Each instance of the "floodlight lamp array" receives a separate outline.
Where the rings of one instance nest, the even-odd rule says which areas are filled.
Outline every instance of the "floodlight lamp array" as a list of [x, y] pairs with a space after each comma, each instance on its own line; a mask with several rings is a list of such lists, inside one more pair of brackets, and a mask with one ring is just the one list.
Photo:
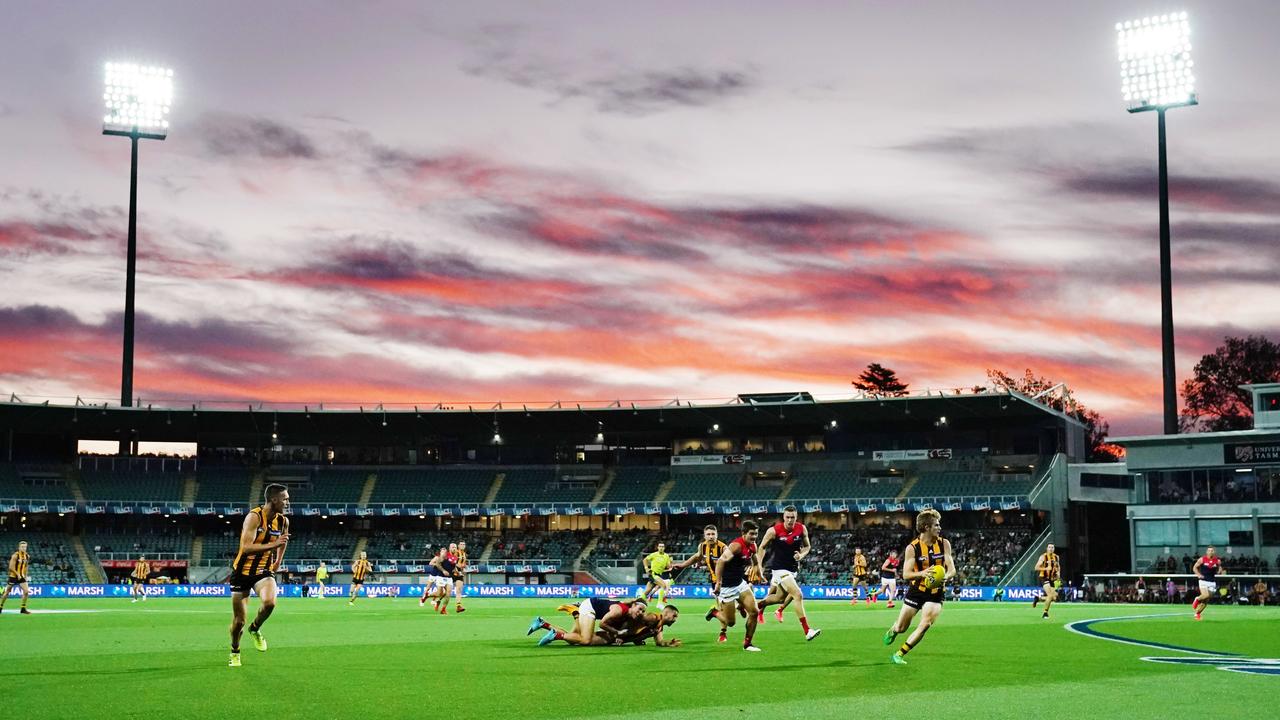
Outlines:
[[169, 114], [173, 98], [173, 70], [155, 66], [148, 66], [131, 63], [106, 63], [105, 68], [103, 100], [106, 112], [103, 119], [103, 131], [123, 134], [134, 133], [151, 137], [165, 137], [169, 127]]
[[1118, 42], [1118, 57], [1121, 67], [1122, 94], [1131, 111], [1196, 104], [1194, 66], [1191, 56], [1190, 27], [1186, 11], [1116, 23]]

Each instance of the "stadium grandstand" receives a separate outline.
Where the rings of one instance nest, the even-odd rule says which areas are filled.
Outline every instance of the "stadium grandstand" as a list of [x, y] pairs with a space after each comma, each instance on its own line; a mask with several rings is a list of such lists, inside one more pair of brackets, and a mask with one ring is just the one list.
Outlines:
[[[416, 577], [441, 545], [466, 540], [477, 582], [635, 582], [639, 557], [663, 539], [680, 559], [694, 552], [702, 526], [715, 523], [728, 536], [744, 517], [770, 518], [794, 504], [813, 530], [815, 554], [804, 570], [804, 582], [820, 586], [846, 584], [854, 546], [875, 556], [906, 541], [910, 514], [926, 506], [953, 512], [967, 581], [990, 584], [1002, 580], [1047, 529], [1053, 509], [1032, 507], [1031, 494], [1055, 466], [1083, 459], [1083, 430], [1077, 421], [1018, 393], [949, 393], [890, 398], [866, 397], [822, 402], [803, 392], [647, 407], [618, 402], [603, 406], [448, 408], [321, 409], [309, 407], [136, 407], [0, 403], [0, 428], [6, 431], [0, 473], [0, 505], [3, 533], [48, 532], [59, 574], [51, 582], [113, 577], [139, 554], [164, 563], [167, 576], [190, 581], [223, 578], [237, 547], [238, 521], [270, 482], [290, 489], [293, 542], [283, 569], [304, 576], [322, 561], [340, 572], [363, 550], [381, 577], [392, 580]], [[80, 454], [81, 440], [112, 440], [134, 450], [148, 442], [191, 442], [193, 457]], [[705, 570], [689, 569], [681, 582], [704, 582]]]

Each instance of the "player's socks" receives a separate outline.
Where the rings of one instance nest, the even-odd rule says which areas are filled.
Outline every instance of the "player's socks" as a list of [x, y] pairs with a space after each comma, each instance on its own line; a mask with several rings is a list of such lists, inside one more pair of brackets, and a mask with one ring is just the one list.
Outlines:
[[779, 607], [775, 612], [775, 617], [778, 623], [784, 622], [783, 608]]
[[762, 624], [765, 622], [764, 618], [764, 614], [763, 610], [759, 610], [757, 616], [757, 620], [758, 624]]
[[803, 632], [807, 634], [809, 631], [809, 625], [807, 621], [807, 617], [802, 616], [798, 618]]

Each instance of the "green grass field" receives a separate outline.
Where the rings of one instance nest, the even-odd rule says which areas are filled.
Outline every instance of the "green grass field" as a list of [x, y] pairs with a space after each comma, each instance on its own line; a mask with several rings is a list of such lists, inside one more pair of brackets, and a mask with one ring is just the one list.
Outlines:
[[[430, 714], [466, 718], [742, 718], [748, 713], [813, 718], [918, 714], [997, 718], [1086, 713], [1085, 717], [1165, 718], [1211, 708], [1220, 717], [1264, 717], [1274, 711], [1280, 677], [1142, 661], [1141, 656], [1192, 656], [1074, 634], [1063, 626], [1077, 620], [1170, 613], [1169, 606], [1058, 606], [1050, 623], [1027, 604], [952, 603], [904, 668], [892, 665], [880, 637], [897, 611], [831, 601], [810, 603], [810, 619], [824, 634], [806, 644], [791, 613], [780, 626], [771, 618], [756, 639], [763, 653], [742, 653], [740, 626], [726, 645], [716, 645], [713, 624], [702, 620], [703, 604], [687, 601], [673, 635], [686, 641], [684, 647], [575, 648], [559, 643], [541, 649], [524, 633], [530, 617], [540, 613], [563, 624], [554, 600], [471, 600], [467, 614], [439, 617], [409, 600], [360, 600], [354, 608], [337, 599], [286, 599], [263, 630], [271, 649], [259, 654], [246, 639], [242, 669], [226, 667], [229, 599], [153, 599], [142, 605], [119, 600], [41, 600], [32, 609], [56, 612], [19, 616], [12, 601], [0, 617], [0, 673], [6, 688], [5, 709], [25, 719], [78, 717], [271, 718], [409, 718]], [[1176, 616], [1099, 623], [1094, 629], [1126, 638], [1257, 658], [1280, 658], [1280, 608], [1212, 607], [1198, 624], [1182, 606]]]

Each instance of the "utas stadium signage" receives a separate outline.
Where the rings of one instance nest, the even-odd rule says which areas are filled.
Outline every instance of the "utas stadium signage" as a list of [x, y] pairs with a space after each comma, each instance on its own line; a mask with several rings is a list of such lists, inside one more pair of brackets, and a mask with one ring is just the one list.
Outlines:
[[1224, 464], [1280, 463], [1280, 443], [1241, 443], [1224, 445]]
[[729, 455], [701, 455], [673, 456], [671, 459], [671, 466], [742, 464], [751, 460], [751, 455], [734, 454]]
[[887, 451], [873, 451], [873, 461], [920, 461], [934, 459], [952, 459], [952, 448], [936, 448], [934, 449], [918, 449]]

